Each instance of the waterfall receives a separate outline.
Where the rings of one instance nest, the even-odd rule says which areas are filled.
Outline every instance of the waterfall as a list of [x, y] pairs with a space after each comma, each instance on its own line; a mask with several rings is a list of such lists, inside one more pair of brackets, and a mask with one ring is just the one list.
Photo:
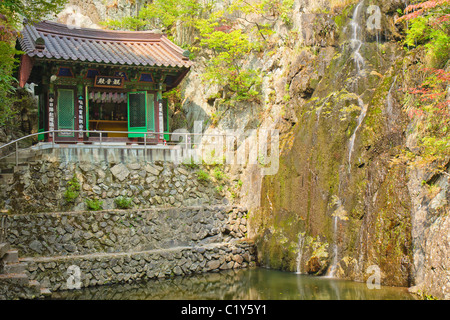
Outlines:
[[362, 37], [362, 29], [359, 23], [361, 19], [361, 7], [365, 1], [361, 1], [356, 7], [353, 13], [352, 22], [351, 20], [350, 25], [352, 32], [352, 37], [350, 41], [350, 44], [353, 51], [353, 59], [355, 63], [358, 74], [364, 69], [365, 65], [365, 61], [363, 57], [360, 52], [360, 50], [363, 44]]
[[[360, 50], [363, 44], [362, 35], [362, 28], [360, 22], [362, 17], [361, 12], [362, 12], [361, 8], [364, 3], [364, 0], [359, 2], [354, 11], [350, 26], [352, 30], [352, 37], [350, 41], [350, 44], [353, 51], [353, 59], [355, 63], [356, 69], [358, 77], [365, 68], [365, 61], [363, 57], [360, 52]], [[357, 133], [362, 124], [362, 123], [366, 116], [368, 106], [364, 104], [363, 100], [359, 96], [358, 101], [358, 105], [361, 109], [361, 113], [357, 120], [357, 126], [354, 131], [351, 137], [349, 143], [348, 154], [349, 174], [351, 170], [351, 162], [352, 154], [354, 150], [354, 145]]]
[[[363, 32], [361, 23], [363, 16], [363, 12], [362, 8], [365, 0], [361, 0], [355, 8], [353, 14], [352, 19], [348, 26], [351, 30], [350, 46], [352, 50], [352, 58], [354, 62], [356, 71], [356, 85], [354, 88], [356, 95], [358, 91], [358, 78], [362, 75], [365, 68], [365, 60], [361, 52], [364, 43], [363, 40]], [[337, 209], [332, 216], [333, 220], [333, 260], [326, 277], [335, 277], [337, 269], [338, 263], [338, 219], [344, 218], [339, 215], [345, 212], [341, 201], [338, 197], [336, 200]], [[356, 136], [366, 116], [368, 107], [359, 95], [357, 101], [357, 103], [361, 110], [361, 112], [357, 120], [357, 125], [349, 141], [348, 152], [348, 164], [349, 168], [348, 172], [351, 173], [351, 162]], [[339, 190], [338, 194], [340, 194], [340, 184], [339, 186]]]
[[357, 120], [357, 126], [354, 131], [350, 139], [349, 144], [348, 162], [349, 164], [349, 174], [351, 170], [351, 162], [352, 154], [354, 150], [354, 145], [357, 133], [362, 124], [362, 123], [366, 116], [368, 108], [368, 105], [364, 104], [363, 100], [360, 98], [358, 98], [358, 104], [361, 109], [361, 113]]
[[301, 274], [301, 264], [303, 249], [304, 241], [305, 241], [304, 237], [305, 233], [299, 233], [298, 242], [298, 250], [296, 262], [296, 274]]
[[393, 104], [392, 91], [397, 80], [397, 76], [395, 76], [394, 80], [388, 92], [388, 94], [386, 100], [387, 105], [386, 109], [389, 127], [390, 130], [392, 127], [393, 106]]
[[334, 236], [333, 255], [333, 261], [327, 276], [332, 278], [336, 276], [335, 275], [337, 267], [338, 255], [337, 236], [337, 222], [338, 218], [335, 214], [335, 216], [333, 216], [333, 232]]

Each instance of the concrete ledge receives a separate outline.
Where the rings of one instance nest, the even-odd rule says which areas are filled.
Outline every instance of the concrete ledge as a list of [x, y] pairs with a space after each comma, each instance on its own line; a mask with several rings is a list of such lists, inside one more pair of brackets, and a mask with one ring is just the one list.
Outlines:
[[5, 254], [10, 250], [10, 246], [9, 243], [0, 243], [0, 259], [2, 259]]

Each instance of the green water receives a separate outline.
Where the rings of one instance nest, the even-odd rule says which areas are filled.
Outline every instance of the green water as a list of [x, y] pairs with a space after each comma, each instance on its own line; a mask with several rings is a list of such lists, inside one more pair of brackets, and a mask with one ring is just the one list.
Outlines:
[[415, 299], [403, 288], [380, 287], [381, 289], [368, 289], [365, 283], [302, 275], [259, 268], [204, 274], [187, 277], [177, 277], [170, 279], [151, 280], [130, 284], [110, 285], [53, 293], [52, 299], [85, 300], [209, 300], [355, 300], [394, 300]]

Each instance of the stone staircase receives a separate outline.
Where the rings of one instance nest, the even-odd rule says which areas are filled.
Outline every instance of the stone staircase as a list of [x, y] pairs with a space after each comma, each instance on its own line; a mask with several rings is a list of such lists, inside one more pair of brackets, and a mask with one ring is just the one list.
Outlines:
[[0, 184], [9, 184], [14, 175], [14, 173], [23, 168], [28, 166], [29, 163], [36, 160], [38, 155], [36, 151], [29, 149], [23, 149], [25, 150], [20, 150], [18, 160], [18, 165], [16, 165], [16, 159], [15, 154], [10, 155], [7, 157], [0, 160]]
[[21, 299], [28, 299], [43, 298], [52, 294], [49, 290], [41, 286], [39, 282], [34, 280], [30, 280], [26, 272], [27, 263], [21, 261], [19, 258], [18, 250], [11, 249], [9, 243], [0, 243], [0, 300]]

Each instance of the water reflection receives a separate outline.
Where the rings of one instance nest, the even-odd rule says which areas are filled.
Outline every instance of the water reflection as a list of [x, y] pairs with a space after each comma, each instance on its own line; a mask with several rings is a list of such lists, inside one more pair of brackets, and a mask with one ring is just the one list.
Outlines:
[[113, 300], [217, 300], [392, 300], [415, 299], [403, 288], [383, 287], [379, 290], [369, 290], [364, 283], [325, 278], [314, 277], [259, 268], [242, 270], [211, 273], [186, 277], [177, 277], [169, 279], [152, 280], [138, 283], [103, 286], [71, 291], [57, 292], [53, 293], [52, 299]]

